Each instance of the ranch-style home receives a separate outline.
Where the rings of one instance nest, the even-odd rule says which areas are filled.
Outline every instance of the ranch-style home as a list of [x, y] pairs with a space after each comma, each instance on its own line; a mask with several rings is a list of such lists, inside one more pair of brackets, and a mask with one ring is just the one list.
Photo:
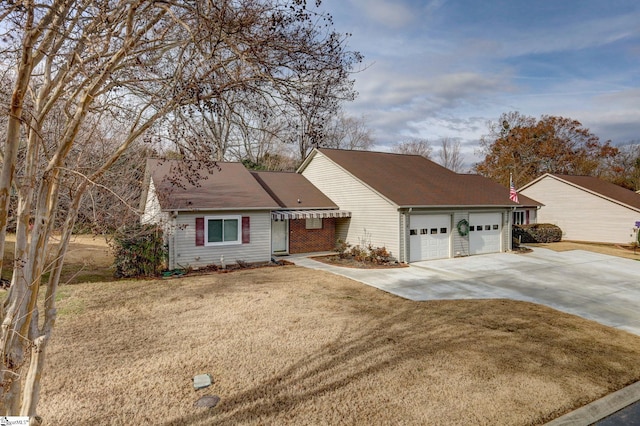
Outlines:
[[141, 203], [142, 223], [157, 223], [163, 226], [169, 249], [169, 268], [198, 267], [214, 264], [245, 262], [265, 262], [278, 255], [331, 251], [339, 238], [354, 245], [385, 247], [401, 262], [408, 262], [507, 251], [511, 249], [511, 224], [519, 218], [534, 219], [540, 203], [521, 195], [520, 204], [510, 201], [508, 189], [478, 175], [458, 174], [420, 156], [361, 151], [314, 149], [297, 172], [250, 172], [240, 163], [221, 162], [211, 168], [199, 163], [173, 160], [148, 160]]
[[350, 217], [336, 220], [336, 237], [354, 244], [369, 244], [386, 247], [400, 262], [409, 262], [507, 251], [511, 249], [511, 226], [516, 210], [529, 213], [524, 214], [531, 219], [541, 204], [525, 196], [520, 197], [520, 204], [509, 200], [509, 189], [478, 175], [458, 174], [421, 156], [364, 151], [352, 151], [320, 148], [312, 151], [297, 171], [327, 196], [342, 210], [352, 212]]
[[151, 159], [147, 161], [141, 202], [141, 223], [156, 223], [162, 225], [169, 250], [168, 268], [201, 267], [213, 264], [232, 264], [241, 261], [250, 263], [270, 261], [273, 254], [300, 253], [332, 250], [335, 246], [335, 219], [349, 216], [349, 212], [340, 210], [333, 202], [299, 174], [282, 172], [250, 172], [240, 163], [221, 162], [209, 167], [201, 163]]
[[576, 241], [627, 244], [635, 240], [640, 217], [640, 194], [594, 177], [553, 174], [546, 173], [521, 188], [520, 193], [540, 201], [545, 205], [538, 213], [538, 222], [556, 224], [563, 230], [563, 239]]

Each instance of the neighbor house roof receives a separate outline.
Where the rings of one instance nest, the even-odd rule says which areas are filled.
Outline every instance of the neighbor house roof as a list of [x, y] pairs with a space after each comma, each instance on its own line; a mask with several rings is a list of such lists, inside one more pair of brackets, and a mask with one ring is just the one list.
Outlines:
[[[421, 156], [365, 151], [353, 151], [321, 148], [317, 150], [349, 173], [393, 203], [401, 207], [440, 206], [505, 206], [509, 207], [522, 206], [539, 206], [542, 204], [523, 196], [519, 203], [512, 202], [509, 198], [509, 190], [501, 185], [479, 175], [458, 174]], [[304, 169], [316, 151], [315, 150], [300, 168]]]
[[555, 174], [548, 173], [539, 177], [521, 188], [521, 191], [529, 187], [547, 177], [551, 178], [582, 189], [621, 204], [640, 210], [640, 194], [617, 185], [592, 176], [579, 176]]
[[253, 171], [251, 173], [254, 177], [277, 203], [283, 208], [292, 209], [337, 209], [337, 205], [310, 182], [301, 174], [291, 172]]
[[148, 159], [147, 164], [147, 170], [150, 178], [153, 182], [162, 210], [213, 210], [274, 209], [280, 207], [276, 202], [241, 163], [227, 163], [207, 164], [202, 162], [188, 161]]

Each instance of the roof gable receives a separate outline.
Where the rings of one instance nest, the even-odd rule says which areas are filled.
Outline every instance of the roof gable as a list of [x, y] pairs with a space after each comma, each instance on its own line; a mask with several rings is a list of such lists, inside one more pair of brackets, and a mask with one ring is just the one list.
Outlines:
[[525, 205], [538, 206], [542, 204], [525, 197], [519, 204], [509, 200], [509, 190], [487, 178], [477, 175], [458, 174], [421, 156], [365, 151], [352, 151], [320, 148], [316, 151], [321, 153], [382, 196], [398, 206], [520, 206]]
[[632, 208], [640, 211], [640, 194], [617, 185], [592, 176], [579, 176], [555, 174], [548, 173], [538, 178], [526, 185], [523, 189], [527, 188], [539, 181], [545, 178], [550, 178], [577, 187], [615, 202]]
[[295, 209], [323, 209], [325, 208], [336, 209], [337, 205], [310, 182], [302, 174], [291, 172], [279, 172], [265, 171], [261, 172], [251, 171], [252, 175], [282, 208]]
[[201, 162], [193, 161], [166, 160], [150, 159], [147, 163], [147, 168], [153, 181], [162, 210], [204, 210], [267, 209], [278, 208], [279, 206], [241, 163], [224, 163], [220, 162], [212, 166]]

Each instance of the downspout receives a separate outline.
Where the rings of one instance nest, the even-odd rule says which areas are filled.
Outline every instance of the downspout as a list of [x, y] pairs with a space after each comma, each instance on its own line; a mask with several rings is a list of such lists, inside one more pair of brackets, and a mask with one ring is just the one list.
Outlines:
[[515, 211], [516, 211], [517, 206], [513, 206], [512, 209], [511, 214], [507, 221], [508, 229], [508, 243], [509, 251], [513, 251], [513, 223], [512, 223]]
[[403, 230], [404, 236], [404, 263], [408, 264], [410, 257], [410, 238], [409, 234], [410, 224], [410, 219], [413, 208], [411, 206], [405, 216], [405, 226]]
[[169, 270], [173, 270], [176, 269], [175, 249], [176, 242], [177, 220], [178, 212], [174, 210], [171, 214], [170, 234], [169, 241]]

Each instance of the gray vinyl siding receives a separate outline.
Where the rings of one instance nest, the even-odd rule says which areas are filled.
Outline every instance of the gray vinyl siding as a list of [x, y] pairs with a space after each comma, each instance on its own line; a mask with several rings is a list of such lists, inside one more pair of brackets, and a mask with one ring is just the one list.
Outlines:
[[[226, 264], [235, 264], [238, 260], [250, 263], [255, 262], [263, 262], [271, 260], [271, 217], [269, 211], [226, 211], [222, 212], [215, 212], [179, 213], [177, 217], [173, 239], [174, 247], [172, 251], [174, 258], [169, 260], [176, 268], [193, 267], [201, 267], [213, 264], [220, 265], [222, 255]], [[244, 244], [216, 246], [195, 246], [195, 219], [199, 217], [212, 216], [216, 215], [237, 215], [250, 217], [250, 243]]]
[[502, 251], [511, 251], [512, 247], [512, 211], [504, 211], [502, 214]]
[[633, 228], [636, 221], [640, 220], [640, 212], [592, 193], [557, 180], [551, 177], [546, 177], [521, 191], [523, 194], [541, 202], [545, 205], [537, 212], [537, 223], [550, 223], [559, 226], [563, 232], [563, 240], [627, 244], [633, 240]]
[[453, 256], [456, 257], [468, 256], [470, 252], [469, 249], [469, 235], [465, 236], [460, 236], [457, 230], [457, 225], [459, 221], [464, 220], [469, 221], [469, 213], [466, 211], [456, 211], [453, 215], [453, 227], [452, 231], [453, 235]]
[[404, 212], [399, 215], [399, 251], [397, 256], [398, 261], [403, 262], [408, 262], [409, 257], [408, 254], [408, 247], [409, 221], [409, 217], [408, 213]]
[[349, 210], [353, 215], [343, 229], [338, 225], [337, 234], [345, 237], [347, 242], [360, 245], [370, 243], [374, 246], [385, 247], [395, 256], [399, 256], [399, 213], [397, 208], [343, 169], [328, 159], [321, 152], [316, 152], [313, 158], [302, 172], [306, 178], [326, 195], [342, 210]]

